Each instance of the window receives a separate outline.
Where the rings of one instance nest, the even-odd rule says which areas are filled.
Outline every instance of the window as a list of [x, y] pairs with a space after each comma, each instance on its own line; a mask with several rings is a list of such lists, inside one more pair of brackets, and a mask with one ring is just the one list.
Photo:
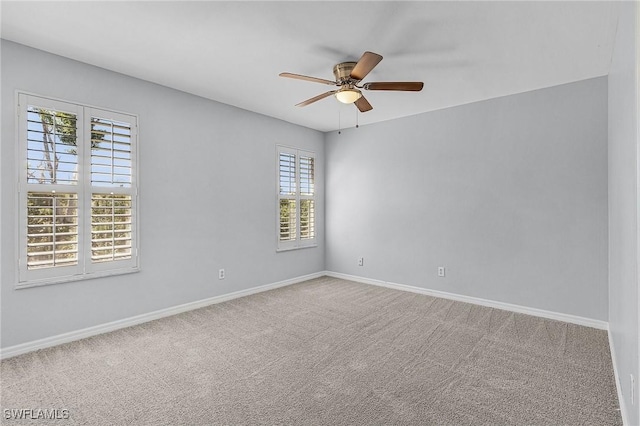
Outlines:
[[313, 153], [278, 146], [278, 249], [283, 250], [313, 246], [316, 246], [315, 213], [315, 157]]
[[20, 164], [18, 168], [19, 228], [19, 287], [24, 287], [135, 271], [138, 267], [136, 210], [137, 200], [136, 160], [137, 118], [133, 116], [19, 93], [18, 106]]

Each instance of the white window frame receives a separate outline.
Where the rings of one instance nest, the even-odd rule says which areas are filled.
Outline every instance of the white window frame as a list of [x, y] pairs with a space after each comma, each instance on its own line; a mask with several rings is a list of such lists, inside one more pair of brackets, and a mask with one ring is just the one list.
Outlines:
[[[18, 226], [16, 247], [18, 255], [16, 289], [131, 273], [139, 271], [138, 181], [138, 115], [119, 112], [46, 97], [25, 92], [16, 92], [17, 108], [17, 181], [17, 210], [16, 214]], [[64, 266], [28, 270], [27, 265], [27, 194], [32, 191], [37, 192], [55, 191], [60, 193], [71, 192], [76, 193], [78, 198], [78, 265]], [[76, 185], [42, 184], [27, 183], [27, 110], [29, 106], [37, 106], [58, 111], [76, 114], [76, 124], [78, 164], [78, 181]], [[130, 188], [93, 187], [91, 183], [91, 117], [131, 123], [131, 150], [132, 180]], [[103, 262], [91, 262], [91, 199], [92, 193], [108, 193], [131, 196], [131, 212], [132, 216], [131, 233], [131, 259]]]
[[[314, 159], [314, 166], [317, 158], [314, 152], [303, 150], [281, 145], [276, 145], [276, 156], [276, 239], [278, 252], [313, 247], [317, 247], [317, 210], [318, 206], [317, 201], [317, 183], [316, 168], [314, 168], [314, 179], [313, 195], [305, 195], [301, 194], [301, 171], [300, 157], [310, 157]], [[296, 236], [294, 240], [280, 241], [280, 199], [288, 199], [295, 200], [296, 204]], [[295, 168], [296, 178], [295, 180], [296, 190], [294, 195], [280, 195], [280, 156], [282, 153], [295, 155]], [[302, 239], [300, 222], [301, 216], [301, 200], [313, 200], [315, 214], [313, 226], [314, 228], [314, 237]]]

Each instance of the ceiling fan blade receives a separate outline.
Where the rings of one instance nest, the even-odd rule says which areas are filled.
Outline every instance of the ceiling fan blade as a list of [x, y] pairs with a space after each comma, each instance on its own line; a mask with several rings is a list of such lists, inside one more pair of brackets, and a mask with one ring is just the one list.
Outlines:
[[361, 96], [357, 101], [356, 99], [355, 104], [357, 108], [358, 108], [360, 112], [366, 112], [372, 110], [373, 108], [369, 102], [368, 102], [364, 96]]
[[323, 99], [335, 93], [337, 91], [333, 90], [335, 91], [329, 91], [311, 98], [300, 103], [296, 104], [296, 106], [301, 107], [303, 107], [322, 99]]
[[314, 82], [321, 83], [334, 86], [338, 84], [334, 81], [313, 77], [302, 75], [284, 72], [279, 74], [280, 77], [283, 77], [296, 79]]
[[422, 82], [371, 82], [363, 85], [363, 88], [367, 90], [378, 90], [401, 91], [421, 91], [423, 87], [424, 83]]
[[350, 78], [357, 80], [362, 80], [383, 58], [382, 56], [372, 52], [366, 51], [359, 60], [354, 67], [350, 74]]

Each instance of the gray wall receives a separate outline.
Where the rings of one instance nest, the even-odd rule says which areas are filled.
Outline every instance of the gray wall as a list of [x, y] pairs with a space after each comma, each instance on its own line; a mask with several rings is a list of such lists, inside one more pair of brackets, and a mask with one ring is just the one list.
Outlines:
[[[316, 272], [328, 270], [608, 321], [607, 252], [607, 81], [604, 77], [448, 109], [325, 135], [311, 130], [11, 43], [2, 41], [2, 144], [0, 148], [2, 201], [1, 210], [2, 348], [184, 303]], [[142, 273], [20, 290], [15, 290], [15, 119], [15, 89], [140, 114], [140, 204]], [[315, 151], [318, 155], [318, 248], [279, 253], [275, 252], [275, 144], [285, 144]], [[228, 279], [217, 281], [216, 269], [225, 267]], [[435, 277], [439, 264], [447, 268], [446, 278]], [[366, 258], [363, 268], [356, 265], [359, 256]], [[164, 202], [168, 193], [173, 203]]]
[[[2, 348], [164, 308], [324, 270], [324, 175], [324, 137], [322, 133], [39, 51], [2, 40], [2, 108], [1, 181], [2, 199], [1, 322]], [[14, 290], [16, 250], [15, 217], [15, 89], [87, 104], [139, 114], [141, 273], [19, 290]], [[315, 151], [317, 155], [318, 206], [317, 215], [318, 247], [276, 254], [276, 144], [284, 144]], [[216, 278], [218, 268], [225, 268], [227, 277], [222, 282]]]
[[[622, 3], [610, 73], [608, 78], [609, 88], [609, 299], [609, 322], [623, 397], [630, 425], [640, 425], [638, 395], [639, 365], [638, 348], [639, 342], [638, 313], [639, 305], [638, 282], [638, 157], [638, 82], [637, 56], [638, 42], [636, 36], [638, 7], [636, 2]], [[636, 378], [635, 405], [631, 404], [630, 373]]]
[[[327, 270], [343, 273], [607, 321], [608, 317], [607, 262], [607, 78], [603, 77], [360, 127], [326, 135], [326, 210]], [[438, 265], [446, 266], [446, 278], [437, 278]], [[359, 256], [364, 257], [364, 267], [356, 266]]]

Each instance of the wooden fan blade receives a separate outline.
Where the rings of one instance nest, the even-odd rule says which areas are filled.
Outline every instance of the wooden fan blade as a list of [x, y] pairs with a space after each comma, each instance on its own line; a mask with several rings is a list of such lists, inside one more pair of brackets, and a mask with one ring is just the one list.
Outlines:
[[350, 77], [355, 80], [362, 80], [383, 58], [382, 56], [372, 52], [366, 51], [362, 56], [356, 64], [350, 74]]
[[356, 99], [355, 104], [357, 108], [358, 108], [360, 112], [366, 112], [372, 110], [373, 108], [369, 102], [368, 102], [364, 96], [361, 96], [357, 101]]
[[284, 72], [279, 74], [280, 77], [283, 77], [296, 79], [314, 82], [321, 83], [334, 86], [338, 84], [334, 81], [313, 77], [302, 75], [290, 73], [284, 73]]
[[401, 91], [421, 91], [423, 87], [424, 83], [422, 82], [371, 82], [363, 85], [363, 88], [367, 90], [378, 90]]
[[311, 98], [300, 103], [296, 104], [296, 106], [301, 107], [303, 107], [322, 99], [323, 99], [335, 93], [337, 91], [333, 90], [335, 91], [329, 91]]

